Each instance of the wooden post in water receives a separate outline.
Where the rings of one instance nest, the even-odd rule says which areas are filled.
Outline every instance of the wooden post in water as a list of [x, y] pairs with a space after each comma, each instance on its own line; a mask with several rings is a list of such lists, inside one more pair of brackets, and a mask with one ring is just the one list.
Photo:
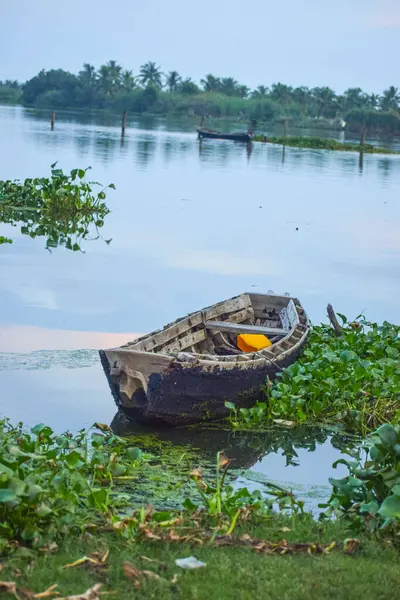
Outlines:
[[359, 156], [359, 169], [361, 173], [363, 170], [363, 159], [364, 155], [363, 151], [360, 151]]
[[55, 130], [54, 129], [55, 119], [55, 113], [53, 110], [51, 117], [51, 131]]
[[124, 110], [122, 114], [122, 124], [121, 135], [121, 139], [123, 140], [125, 136], [126, 122], [126, 111]]
[[365, 145], [366, 138], [367, 128], [366, 126], [362, 126], [361, 132], [360, 145]]

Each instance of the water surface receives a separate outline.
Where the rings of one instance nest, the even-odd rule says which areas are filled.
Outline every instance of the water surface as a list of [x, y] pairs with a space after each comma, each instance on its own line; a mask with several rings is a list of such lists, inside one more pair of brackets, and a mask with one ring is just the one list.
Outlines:
[[[359, 154], [288, 148], [259, 144], [247, 146], [223, 141], [197, 141], [192, 120], [130, 117], [125, 140], [121, 142], [118, 116], [63, 113], [57, 116], [55, 131], [50, 131], [49, 114], [11, 107], [0, 107], [0, 178], [22, 178], [49, 174], [49, 165], [57, 160], [64, 170], [92, 165], [92, 179], [117, 185], [107, 198], [112, 212], [107, 217], [99, 240], [82, 242], [83, 253], [59, 248], [46, 252], [44, 238], [30, 239], [9, 225], [0, 225], [0, 234], [14, 238], [14, 244], [0, 247], [0, 413], [32, 425], [43, 420], [58, 430], [81, 428], [97, 421], [111, 423], [115, 410], [95, 348], [118, 344], [140, 333], [155, 329], [180, 316], [247, 290], [289, 292], [300, 297], [314, 323], [324, 318], [327, 303], [353, 318], [363, 310], [369, 319], [397, 321], [400, 292], [400, 176], [400, 157], [365, 155], [361, 164]], [[331, 462], [341, 454], [327, 439], [312, 450], [299, 451], [299, 467], [286, 466], [280, 449], [255, 464], [249, 481], [256, 482], [256, 474], [299, 485], [326, 486]], [[352, 136], [339, 132], [327, 135], [351, 140]]]

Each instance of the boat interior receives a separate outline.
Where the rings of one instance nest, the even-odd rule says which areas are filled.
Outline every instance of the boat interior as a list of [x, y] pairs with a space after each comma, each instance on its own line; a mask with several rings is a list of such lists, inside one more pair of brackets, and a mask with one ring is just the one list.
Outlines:
[[162, 330], [144, 336], [121, 347], [125, 350], [175, 355], [183, 354], [182, 360], [190, 354], [206, 358], [217, 357], [219, 361], [223, 356], [228, 360], [248, 354], [238, 347], [238, 337], [242, 335], [259, 336], [266, 336], [268, 340], [268, 347], [265, 351], [272, 355], [276, 355], [289, 349], [301, 339], [308, 321], [305, 312], [298, 300], [290, 297], [271, 294], [259, 294], [245, 293], [233, 298], [213, 305], [205, 309], [190, 314], [168, 325]]

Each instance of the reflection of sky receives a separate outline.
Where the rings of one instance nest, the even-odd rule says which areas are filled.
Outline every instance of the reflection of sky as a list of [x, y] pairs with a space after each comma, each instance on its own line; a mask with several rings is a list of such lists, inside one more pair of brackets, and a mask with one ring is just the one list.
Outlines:
[[329, 439], [322, 444], [317, 444], [314, 452], [301, 448], [296, 448], [297, 457], [296, 459], [297, 465], [286, 466], [286, 458], [281, 451], [268, 454], [255, 464], [236, 481], [235, 486], [240, 487], [246, 486], [250, 491], [258, 489], [263, 492], [267, 491], [266, 482], [274, 483], [294, 492], [296, 498], [305, 502], [305, 508], [317, 514], [322, 511], [318, 507], [319, 503], [326, 502], [330, 495], [332, 489], [329, 483], [329, 478], [341, 478], [348, 474], [347, 468], [342, 464], [333, 469], [332, 464], [343, 456], [340, 450], [334, 447]]
[[84, 254], [58, 249], [51, 253], [44, 251], [44, 240], [21, 237], [16, 228], [1, 227], [1, 233], [15, 236], [15, 244], [0, 248], [0, 324], [38, 326], [43, 328], [100, 331], [148, 331], [188, 312], [246, 290], [288, 292], [300, 296], [314, 321], [323, 318], [325, 305], [331, 301], [337, 310], [353, 316], [365, 308], [368, 318], [396, 320], [400, 287], [399, 268], [400, 238], [398, 234], [399, 157], [364, 156], [363, 172], [359, 170], [358, 155], [286, 148], [283, 164], [281, 147], [255, 145], [249, 159], [244, 145], [220, 142], [199, 145], [192, 132], [167, 132], [161, 120], [135, 121], [138, 128], [129, 128], [124, 146], [120, 146], [119, 133], [110, 123], [74, 122], [72, 116], [62, 115], [52, 135], [46, 120], [24, 114], [21, 109], [1, 108], [0, 177], [22, 177], [48, 173], [49, 164], [58, 159], [61, 168], [92, 165], [92, 177], [104, 183], [114, 182], [118, 190], [107, 197], [111, 210], [101, 234], [113, 240], [108, 247], [102, 240], [83, 242]]
[[28, 427], [44, 422], [59, 432], [69, 429], [73, 431], [89, 427], [96, 421], [110, 424], [116, 409], [103, 373], [101, 363], [97, 362], [91, 366], [84, 368], [68, 368], [62, 365], [57, 365], [50, 368], [45, 368], [0, 370], [0, 384], [2, 392], [0, 403], [0, 418], [6, 415], [14, 424], [22, 421]]

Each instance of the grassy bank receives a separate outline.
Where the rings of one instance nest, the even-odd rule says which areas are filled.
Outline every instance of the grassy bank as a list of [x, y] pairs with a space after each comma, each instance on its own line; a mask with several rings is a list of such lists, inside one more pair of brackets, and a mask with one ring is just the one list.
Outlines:
[[[364, 537], [360, 537], [360, 545], [348, 543], [346, 548], [356, 550], [349, 554], [344, 553], [342, 544], [351, 534], [340, 524], [319, 525], [305, 520], [290, 532], [287, 522], [278, 519], [262, 527], [248, 529], [249, 535], [279, 543], [285, 538], [289, 545], [307, 542], [330, 545], [336, 541], [338, 545], [325, 554], [318, 554], [299, 549], [287, 554], [267, 554], [251, 547], [219, 546], [190, 542], [146, 540], [135, 541], [119, 540], [105, 534], [67, 539], [59, 548], [53, 547], [53, 552], [34, 552], [18, 550], [3, 563], [1, 580], [15, 583], [20, 598], [33, 598], [24, 589], [37, 594], [53, 586], [64, 598], [71, 594], [80, 594], [101, 583], [100, 591], [109, 593], [111, 598], [126, 599], [166, 598], [207, 599], [293, 598], [297, 600], [328, 597], [335, 599], [391, 599], [397, 584], [400, 564], [398, 551]], [[205, 567], [189, 571], [177, 567], [174, 559], [192, 556], [205, 563]], [[94, 562], [66, 568], [70, 564], [94, 553], [99, 553], [101, 558], [94, 554]], [[103, 597], [94, 593], [90, 596], [74, 596], [75, 600], [81, 598], [97, 600]], [[4, 593], [5, 600], [16, 596]]]
[[276, 137], [278, 136], [269, 137], [262, 135], [256, 135], [252, 141], [276, 144], [299, 148], [320, 149], [340, 151], [364, 152], [370, 154], [400, 154], [400, 152], [388, 148], [380, 147], [369, 144], [344, 143], [331, 139], [316, 137], [288, 136]]

